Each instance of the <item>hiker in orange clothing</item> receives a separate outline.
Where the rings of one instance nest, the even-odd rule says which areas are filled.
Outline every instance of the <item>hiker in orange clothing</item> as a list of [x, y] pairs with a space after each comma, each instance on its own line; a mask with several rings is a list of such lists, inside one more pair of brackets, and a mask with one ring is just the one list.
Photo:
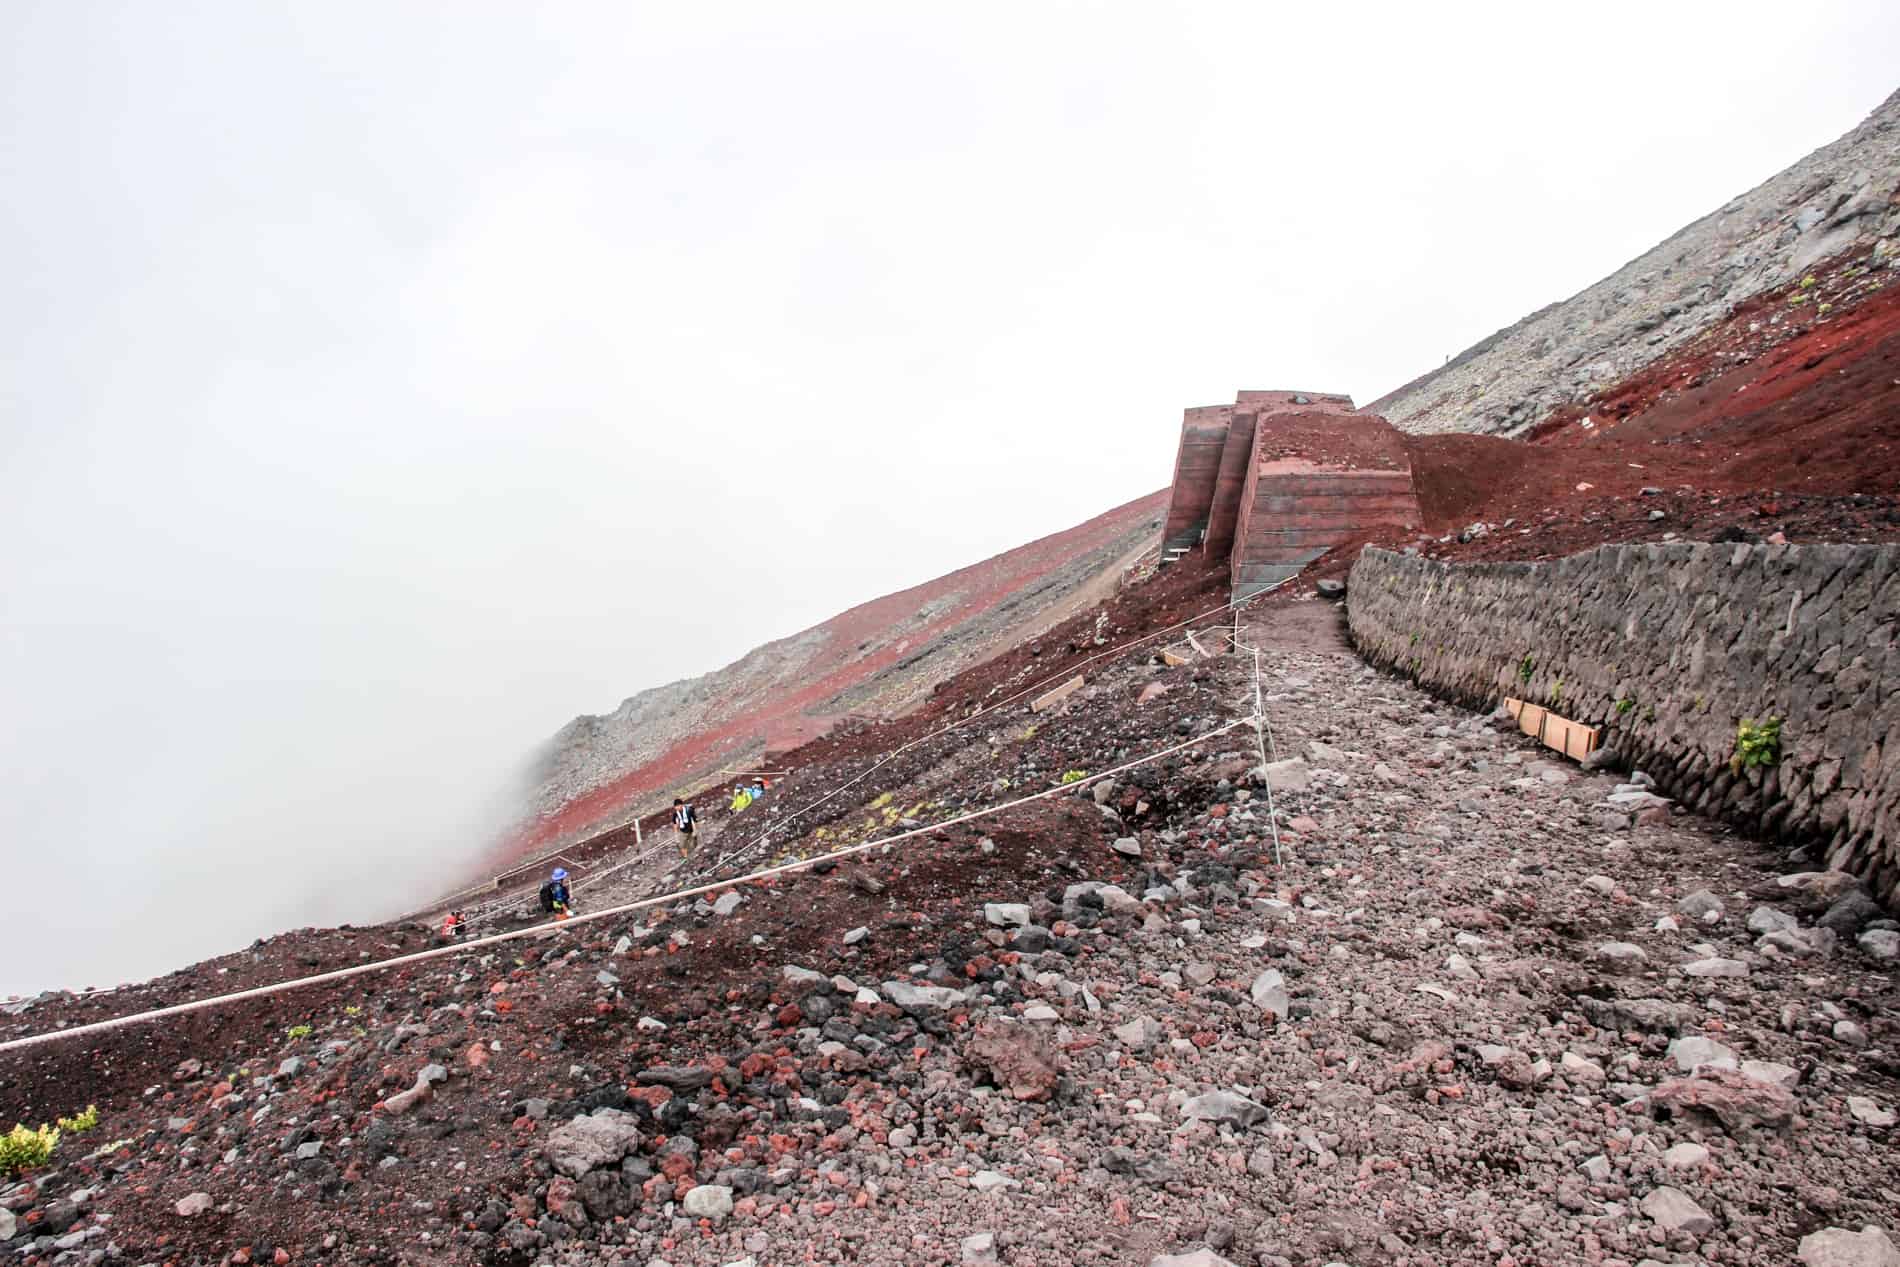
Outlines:
[[461, 911], [451, 911], [445, 916], [441, 930], [441, 936], [444, 941], [452, 941], [458, 939], [466, 933], [466, 919]]

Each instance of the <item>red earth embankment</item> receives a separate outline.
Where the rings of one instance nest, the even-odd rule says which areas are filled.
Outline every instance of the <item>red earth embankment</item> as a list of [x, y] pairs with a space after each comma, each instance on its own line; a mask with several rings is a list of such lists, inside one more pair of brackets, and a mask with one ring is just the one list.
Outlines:
[[850, 711], [880, 712], [910, 705], [936, 682], [1067, 614], [1068, 605], [1093, 594], [1098, 573], [1117, 569], [1122, 556], [1144, 544], [1141, 529], [1165, 509], [1165, 490], [1121, 506], [1082, 524], [926, 583], [852, 608], [799, 638], [812, 638], [818, 649], [788, 678], [769, 680], [756, 695], [724, 699], [714, 715], [685, 719], [684, 738], [613, 775], [516, 832], [496, 851], [495, 862], [521, 858], [622, 816], [635, 805], [716, 775], [725, 762], [750, 759], [767, 747], [780, 751], [821, 736]]

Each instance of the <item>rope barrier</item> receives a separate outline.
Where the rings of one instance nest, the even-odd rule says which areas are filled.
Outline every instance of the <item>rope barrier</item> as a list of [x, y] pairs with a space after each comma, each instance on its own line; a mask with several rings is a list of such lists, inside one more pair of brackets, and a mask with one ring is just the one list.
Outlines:
[[[721, 853], [690, 874], [697, 880], [735, 862], [754, 857], [780, 828], [785, 827], [861, 782], [908, 751], [956, 731], [969, 724], [989, 716], [1101, 660], [1120, 657], [1151, 642], [1213, 616], [1231, 612], [1235, 615], [1231, 634], [1225, 625], [1219, 632], [1238, 649], [1259, 651], [1238, 642], [1239, 611], [1291, 581], [1287, 578], [1244, 598], [1236, 599], [1088, 657], [975, 712], [899, 746], [843, 784], [767, 827], [757, 838], [728, 853]], [[635, 856], [596, 874], [577, 880], [572, 888], [576, 892], [649, 859], [663, 850], [658, 843]], [[515, 901], [511, 896], [474, 906], [471, 918], [485, 916]], [[518, 872], [556, 856], [562, 845], [530, 862], [519, 864], [511, 870]], [[1281, 859], [1276, 820], [1273, 824], [1277, 865]], [[1256, 701], [1260, 696], [1258, 659], [1256, 655]], [[1268, 788], [1270, 814], [1272, 796]], [[1272, 744], [1270, 731], [1265, 742]]]
[[1052, 796], [1077, 791], [1086, 785], [1188, 749], [1254, 720], [1242, 718], [1151, 754], [1065, 784], [890, 837], [840, 849], [816, 858], [797, 860], [730, 879], [701, 884], [557, 922], [486, 936], [460, 944], [445, 946], [262, 986], [0, 1042], [0, 1054], [182, 1015], [461, 954], [523, 938], [555, 936], [583, 925], [741, 885], [757, 883], [772, 877], [877, 848], [886, 848], [902, 841], [989, 816]]
[[1242, 599], [1230, 599], [1227, 603], [1089, 657], [967, 716], [900, 746], [850, 780], [813, 802], [785, 816], [780, 822], [769, 827], [755, 840], [730, 854], [722, 855], [698, 873], [703, 875], [730, 861], [753, 856], [769, 839], [774, 832], [854, 786], [907, 751], [945, 735], [1008, 706], [1060, 680], [1066, 680], [1096, 661], [1120, 656], [1149, 642], [1218, 614], [1238, 611], [1295, 579], [1289, 577]]

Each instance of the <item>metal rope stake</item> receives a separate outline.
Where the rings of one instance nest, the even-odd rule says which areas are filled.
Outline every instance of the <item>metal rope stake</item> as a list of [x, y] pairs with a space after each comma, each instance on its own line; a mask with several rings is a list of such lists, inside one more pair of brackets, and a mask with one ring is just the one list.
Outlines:
[[1254, 682], [1256, 705], [1253, 721], [1255, 726], [1258, 754], [1260, 758], [1262, 783], [1265, 787], [1270, 829], [1274, 848], [1276, 867], [1284, 869], [1283, 859], [1270, 773], [1267, 769], [1266, 735], [1267, 729], [1261, 679], [1261, 649], [1254, 647]]

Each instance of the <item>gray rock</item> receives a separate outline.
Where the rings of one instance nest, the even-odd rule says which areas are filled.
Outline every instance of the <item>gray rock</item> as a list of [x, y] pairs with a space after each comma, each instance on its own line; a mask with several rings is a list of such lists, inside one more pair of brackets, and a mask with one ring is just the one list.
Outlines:
[[282, 1078], [293, 1077], [298, 1074], [303, 1066], [303, 1062], [300, 1057], [292, 1056], [281, 1062], [276, 1072], [276, 1076]]
[[1699, 922], [1709, 922], [1713, 919], [1719, 919], [1724, 909], [1721, 899], [1707, 889], [1701, 889], [1687, 895], [1678, 902], [1677, 909], [1679, 913], [1686, 915]]
[[631, 1151], [638, 1147], [642, 1137], [635, 1116], [621, 1110], [602, 1108], [589, 1115], [574, 1118], [548, 1132], [543, 1142], [543, 1152], [556, 1170], [573, 1178], [579, 1178], [595, 1167], [616, 1165]]
[[0, 1206], [0, 1244], [13, 1239], [17, 1230], [17, 1222], [15, 1214], [4, 1206]]
[[1785, 930], [1795, 930], [1800, 927], [1798, 918], [1782, 911], [1766, 906], [1757, 906], [1748, 918], [1746, 927], [1753, 933], [1762, 934]]
[[1263, 1011], [1279, 1020], [1283, 1020], [1290, 1014], [1290, 997], [1285, 985], [1282, 973], [1276, 969], [1269, 968], [1261, 972], [1255, 979], [1250, 988], [1250, 994], [1255, 1005]]
[[1710, 1152], [1704, 1145], [1692, 1142], [1682, 1142], [1674, 1145], [1663, 1152], [1660, 1159], [1665, 1168], [1672, 1170], [1686, 1170], [1698, 1167], [1709, 1160]]
[[1287, 793], [1307, 791], [1311, 784], [1310, 766], [1303, 757], [1294, 757], [1257, 767], [1264, 776], [1263, 783], [1273, 791]]
[[1346, 592], [1346, 582], [1332, 578], [1326, 578], [1316, 582], [1315, 589], [1320, 597], [1332, 600], [1336, 600], [1344, 597]]
[[1157, 1256], [1150, 1260], [1149, 1267], [1237, 1267], [1233, 1262], [1206, 1248], [1200, 1248], [1183, 1254]]
[[1564, 1052], [1559, 1063], [1559, 1070], [1569, 1082], [1593, 1086], [1601, 1086], [1606, 1080], [1605, 1072], [1600, 1065], [1574, 1052]]
[[1882, 908], [1863, 890], [1857, 887], [1840, 896], [1816, 921], [1817, 926], [1828, 928], [1843, 938], [1855, 937], [1869, 922], [1881, 918]]
[[1142, 856], [1142, 849], [1138, 839], [1134, 837], [1121, 837], [1114, 840], [1111, 845], [1112, 850], [1124, 856], [1138, 858]]
[[882, 984], [883, 993], [896, 1006], [909, 1011], [928, 1009], [937, 1010], [947, 1010], [961, 1005], [965, 998], [960, 991], [941, 986], [915, 985], [897, 981], [888, 981]]
[[1122, 1025], [1114, 1027], [1112, 1031], [1118, 1041], [1132, 1050], [1143, 1051], [1147, 1049], [1161, 1037], [1161, 1030], [1154, 1022], [1144, 1016]]
[[1846, 1103], [1850, 1114], [1856, 1121], [1868, 1126], [1878, 1128], [1892, 1127], [1895, 1123], [1896, 1117], [1894, 1112], [1883, 1108], [1871, 1098], [1857, 1095], [1846, 1096]]
[[1702, 1036], [1687, 1036], [1676, 1039], [1669, 1044], [1667, 1053], [1681, 1071], [1691, 1073], [1703, 1066], [1733, 1069], [1737, 1067], [1739, 1057], [1733, 1049], [1723, 1044]]
[[1757, 1060], [1743, 1060], [1740, 1065], [1740, 1071], [1745, 1077], [1791, 1090], [1800, 1084], [1800, 1073], [1798, 1069], [1783, 1063]]
[[961, 1243], [961, 1259], [963, 1263], [978, 1267], [987, 1267], [998, 1262], [995, 1250], [995, 1239], [993, 1233], [984, 1232], [965, 1237]]
[[1031, 913], [1028, 905], [1017, 903], [986, 903], [984, 907], [985, 920], [991, 925], [999, 927], [1020, 927], [1031, 923]]
[[1715, 1224], [1713, 1218], [1685, 1193], [1678, 1189], [1665, 1185], [1656, 1188], [1643, 1198], [1638, 1208], [1668, 1234], [1680, 1232], [1699, 1238], [1714, 1230]]
[[190, 1194], [176, 1202], [174, 1208], [176, 1213], [182, 1217], [195, 1217], [212, 1208], [213, 1200], [209, 1193], [200, 1191]]
[[1850, 1046], [1858, 1048], [1867, 1046], [1869, 1041], [1865, 1028], [1856, 1022], [1844, 1019], [1835, 1023], [1831, 1032], [1836, 1040]]
[[1605, 942], [1596, 947], [1595, 956], [1598, 960], [1616, 968], [1632, 968], [1640, 965], [1647, 960], [1647, 953], [1640, 947], [1630, 942]]
[[635, 1075], [635, 1081], [643, 1085], [655, 1085], [665, 1087], [676, 1092], [690, 1092], [702, 1089], [713, 1081], [714, 1075], [709, 1069], [693, 1066], [657, 1066], [638, 1071]]
[[613, 973], [603, 969], [596, 973], [596, 983], [602, 987], [611, 988], [617, 986], [621, 979]]
[[728, 890], [713, 903], [713, 914], [722, 917], [731, 915], [744, 901], [743, 896], [736, 890]]
[[1749, 968], [1745, 963], [1733, 959], [1714, 957], [1692, 962], [1683, 966], [1682, 971], [1687, 976], [1701, 978], [1741, 978], [1749, 976]]
[[857, 945], [866, 939], [870, 933], [867, 926], [858, 926], [846, 932], [842, 939], [842, 943], [847, 946]]
[[1219, 1122], [1246, 1129], [1266, 1121], [1270, 1116], [1269, 1110], [1264, 1106], [1237, 1092], [1228, 1090], [1216, 1090], [1191, 1098], [1183, 1105], [1182, 1114], [1189, 1119]]
[[1883, 962], [1892, 962], [1900, 957], [1900, 933], [1892, 930], [1868, 930], [1860, 934], [1857, 940], [1857, 944], [1861, 951], [1870, 957]]
[[732, 1211], [734, 1205], [732, 1188], [721, 1185], [699, 1185], [688, 1191], [682, 1203], [682, 1208], [689, 1217], [710, 1219], [716, 1224], [722, 1222]]
[[1798, 1254], [1802, 1267], [1900, 1267], [1900, 1251], [1884, 1230], [1874, 1225], [1867, 1225], [1857, 1234], [1835, 1226], [1806, 1235], [1799, 1244]]

